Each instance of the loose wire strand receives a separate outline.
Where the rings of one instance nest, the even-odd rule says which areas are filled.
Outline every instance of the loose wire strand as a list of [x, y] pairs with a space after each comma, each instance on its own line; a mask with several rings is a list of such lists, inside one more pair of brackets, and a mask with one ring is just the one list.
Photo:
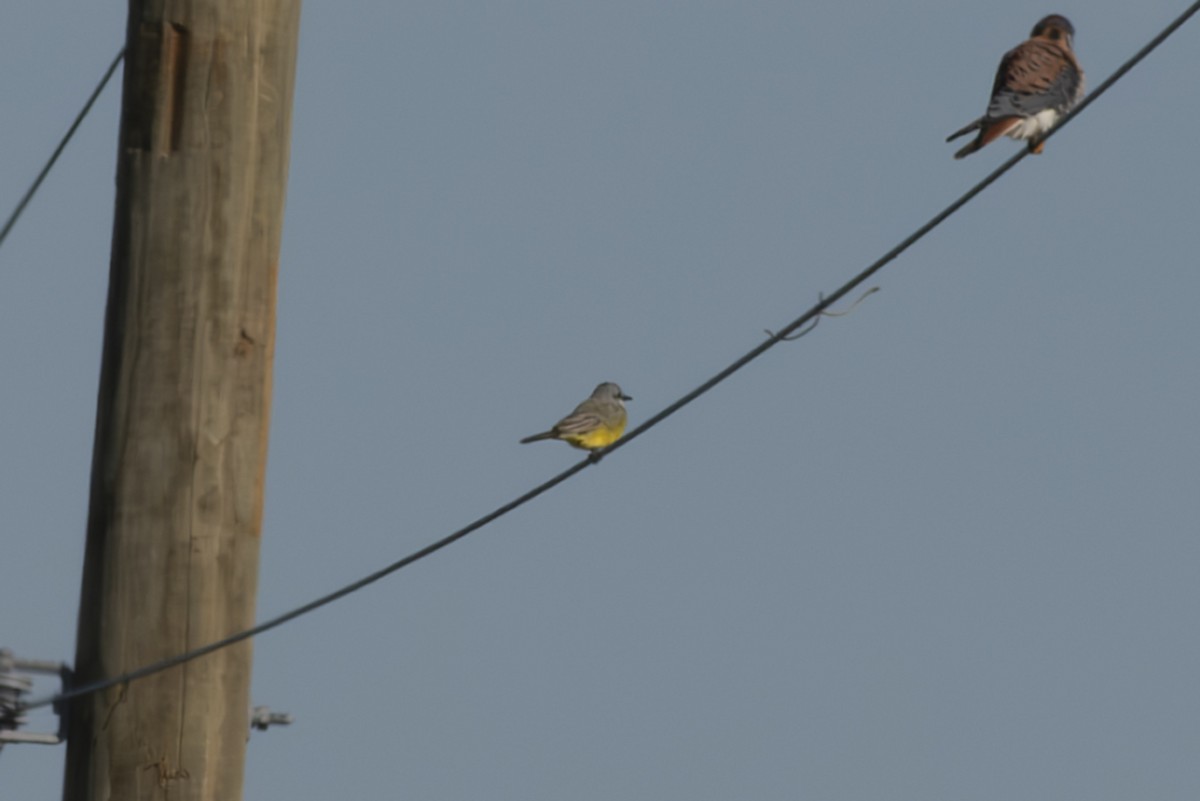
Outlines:
[[[819, 318], [832, 305], [844, 297], [922, 238], [1029, 155], [1030, 150], [1023, 148], [986, 176], [940, 212], [873, 263], [777, 332], [704, 382], [626, 434], [612, 445], [597, 451], [522, 495], [447, 536], [428, 545], [383, 568], [339, 589], [255, 626], [206, 645], [116, 676], [72, 687], [56, 695], [33, 700], [19, 707], [24, 710], [55, 704], [60, 705], [77, 698], [140, 679], [187, 662], [266, 632], [368, 586], [444, 548], [527, 503], [599, 461], [604, 456], [628, 444], [703, 395], [807, 324]], [[1158, 35], [1114, 72], [1043, 137], [1042, 142], [1050, 138], [1127, 73], [1200, 9], [1198, 0]]]

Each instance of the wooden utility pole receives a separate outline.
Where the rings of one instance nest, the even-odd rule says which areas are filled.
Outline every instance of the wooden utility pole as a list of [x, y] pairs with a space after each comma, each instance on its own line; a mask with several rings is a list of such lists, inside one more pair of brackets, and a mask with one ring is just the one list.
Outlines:
[[[291, 104], [299, 22], [299, 0], [130, 0], [117, 178], [117, 194], [75, 670], [81, 682], [114, 676], [250, 627], [254, 619], [274, 343], [276, 281], [288, 158]], [[251, 648], [246, 642], [142, 680], [71, 702], [64, 798], [68, 801], [233, 801], [241, 797], [248, 726]]]

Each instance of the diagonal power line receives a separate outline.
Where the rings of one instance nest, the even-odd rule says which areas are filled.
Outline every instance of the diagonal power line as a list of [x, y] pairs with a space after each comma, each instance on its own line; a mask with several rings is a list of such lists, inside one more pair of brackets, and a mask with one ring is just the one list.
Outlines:
[[[706, 381], [629, 432], [614, 444], [596, 452], [518, 497], [454, 532], [350, 584], [248, 629], [190, 651], [158, 661], [121, 675], [80, 685], [53, 696], [32, 700], [20, 708], [27, 709], [62, 703], [166, 670], [261, 634], [353, 593], [448, 546], [534, 499], [599, 461], [603, 456], [624, 446], [694, 401], [806, 325], [817, 320], [826, 310], [912, 246], [1029, 155], [1028, 149], [1023, 148], [873, 263], [777, 332]], [[1151, 41], [1124, 63], [1068, 114], [1042, 139], [1048, 139], [1102, 95], [1200, 9], [1200, 0], [1196, 1]]]
[[125, 55], [125, 48], [122, 48], [114, 58], [73, 122], [39, 173], [8, 218], [0, 232], [0, 246], [4, 242], [13, 227], [75, 133], [114, 73]]

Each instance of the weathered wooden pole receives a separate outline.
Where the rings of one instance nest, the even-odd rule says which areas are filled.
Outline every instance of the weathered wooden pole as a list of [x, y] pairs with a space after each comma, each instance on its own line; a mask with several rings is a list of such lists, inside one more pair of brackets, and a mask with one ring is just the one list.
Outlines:
[[[290, 117], [300, 10], [299, 0], [130, 0], [115, 214], [75, 670], [81, 682], [112, 676], [215, 640], [253, 625], [271, 392], [276, 282], [289, 149]], [[64, 795], [66, 801], [233, 801], [241, 796], [248, 725], [251, 648], [246, 642], [142, 680], [77, 700], [71, 705]]]

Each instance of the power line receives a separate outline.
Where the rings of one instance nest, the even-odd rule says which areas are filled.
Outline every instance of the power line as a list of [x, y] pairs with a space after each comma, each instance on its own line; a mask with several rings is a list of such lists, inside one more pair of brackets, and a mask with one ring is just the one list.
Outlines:
[[[1022, 149], [876, 261], [780, 330], [709, 379], [632, 430], [614, 444], [596, 452], [522, 495], [447, 536], [385, 567], [335, 591], [246, 630], [195, 649], [117, 676], [73, 687], [57, 695], [34, 700], [21, 708], [28, 709], [64, 702], [160, 672], [261, 634], [355, 592], [454, 543], [548, 491], [644, 433], [701, 396], [804, 326], [818, 319], [828, 308], [853, 290], [918, 241], [1029, 155], [1029, 149]], [[1128, 60], [1069, 113], [1042, 140], [1048, 139], [1115, 83], [1200, 9], [1198, 0], [1155, 38]]]
[[46, 177], [105, 87], [125, 55], [125, 48], [122, 47], [85, 103], [66, 133], [16, 207], [0, 230], [0, 245], [1, 247], [7, 236]]

